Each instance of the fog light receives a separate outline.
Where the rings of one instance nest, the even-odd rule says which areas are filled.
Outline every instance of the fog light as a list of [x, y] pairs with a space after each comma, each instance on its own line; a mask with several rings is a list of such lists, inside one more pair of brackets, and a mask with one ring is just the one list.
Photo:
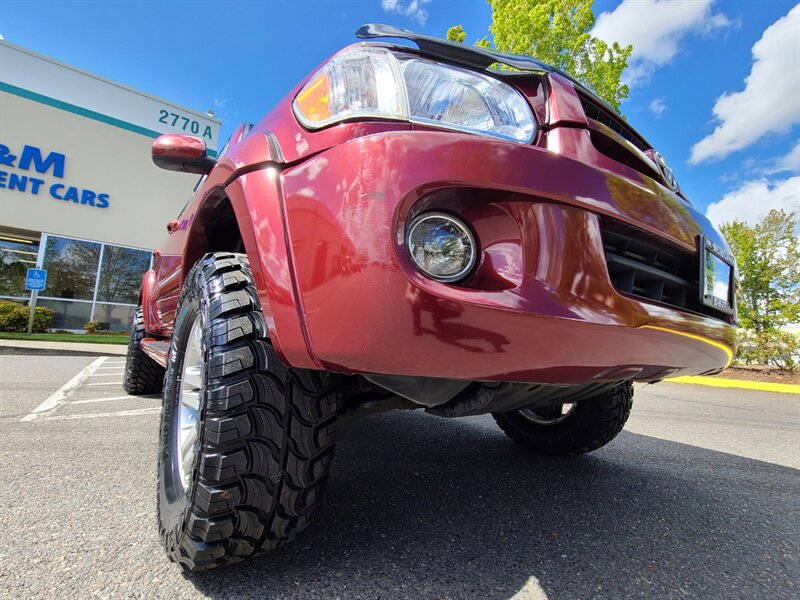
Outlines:
[[425, 213], [414, 219], [408, 229], [407, 244], [410, 255], [416, 266], [426, 276], [437, 281], [450, 282], [462, 279], [470, 272], [476, 261], [477, 249], [474, 237], [468, 227], [455, 217], [442, 213]]

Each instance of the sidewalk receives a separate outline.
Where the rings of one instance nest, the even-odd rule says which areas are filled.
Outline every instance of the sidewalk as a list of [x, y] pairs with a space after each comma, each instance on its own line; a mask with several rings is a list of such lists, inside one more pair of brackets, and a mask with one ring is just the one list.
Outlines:
[[127, 356], [127, 345], [86, 343], [16, 340], [10, 340], [0, 339], [0, 354], [25, 354], [30, 353], [56, 355], [99, 356]]

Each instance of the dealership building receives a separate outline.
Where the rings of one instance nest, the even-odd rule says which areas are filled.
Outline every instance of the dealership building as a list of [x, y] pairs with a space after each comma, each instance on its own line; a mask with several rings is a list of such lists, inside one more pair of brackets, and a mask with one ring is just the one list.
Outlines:
[[86, 322], [99, 321], [105, 329], [127, 329], [143, 274], [151, 266], [153, 249], [160, 247], [166, 235], [165, 223], [175, 218], [192, 194], [198, 176], [159, 170], [150, 160], [150, 145], [161, 133], [180, 132], [203, 138], [213, 156], [217, 147], [220, 123], [212, 117], [134, 90], [0, 40], [0, 298], [26, 302], [31, 298], [26, 288], [26, 269], [36, 267], [47, 270], [46, 288], [38, 294], [37, 304], [54, 310], [53, 329], [81, 330]]

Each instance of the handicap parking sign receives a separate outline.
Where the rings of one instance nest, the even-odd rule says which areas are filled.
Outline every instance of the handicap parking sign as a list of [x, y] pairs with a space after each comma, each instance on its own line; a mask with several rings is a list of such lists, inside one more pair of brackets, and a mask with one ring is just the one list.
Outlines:
[[47, 270], [30, 268], [27, 270], [26, 285], [26, 290], [37, 291], [41, 291], [46, 288]]

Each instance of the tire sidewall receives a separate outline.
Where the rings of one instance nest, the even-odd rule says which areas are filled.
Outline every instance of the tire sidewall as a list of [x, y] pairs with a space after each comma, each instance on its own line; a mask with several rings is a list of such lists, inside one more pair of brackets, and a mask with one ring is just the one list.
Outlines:
[[[202, 274], [199, 269], [193, 269], [188, 278], [176, 314], [168, 364], [165, 376], [159, 446], [158, 477], [158, 519], [164, 542], [170, 555], [175, 554], [186, 531], [196, 488], [196, 475], [201, 452], [197, 452], [191, 471], [192, 475], [188, 491], [184, 491], [177, 467], [175, 453], [178, 422], [177, 408], [180, 396], [182, 370], [191, 329], [196, 320], [200, 318], [203, 341], [203, 358], [204, 370], [208, 369], [207, 354], [207, 331], [208, 315], [205, 309], [208, 305]], [[202, 444], [204, 424], [205, 388], [201, 391], [198, 415], [199, 427], [198, 444]]]
[[[613, 389], [596, 397], [585, 399], [577, 403], [571, 414], [561, 422], [550, 424], [540, 424], [531, 421], [517, 411], [495, 414], [495, 418], [500, 426], [513, 440], [527, 448], [539, 453], [566, 456], [581, 454], [600, 448], [612, 440], [621, 431], [629, 416], [632, 404], [633, 390], [631, 382], [624, 382]], [[614, 420], [608, 419], [613, 415]]]

